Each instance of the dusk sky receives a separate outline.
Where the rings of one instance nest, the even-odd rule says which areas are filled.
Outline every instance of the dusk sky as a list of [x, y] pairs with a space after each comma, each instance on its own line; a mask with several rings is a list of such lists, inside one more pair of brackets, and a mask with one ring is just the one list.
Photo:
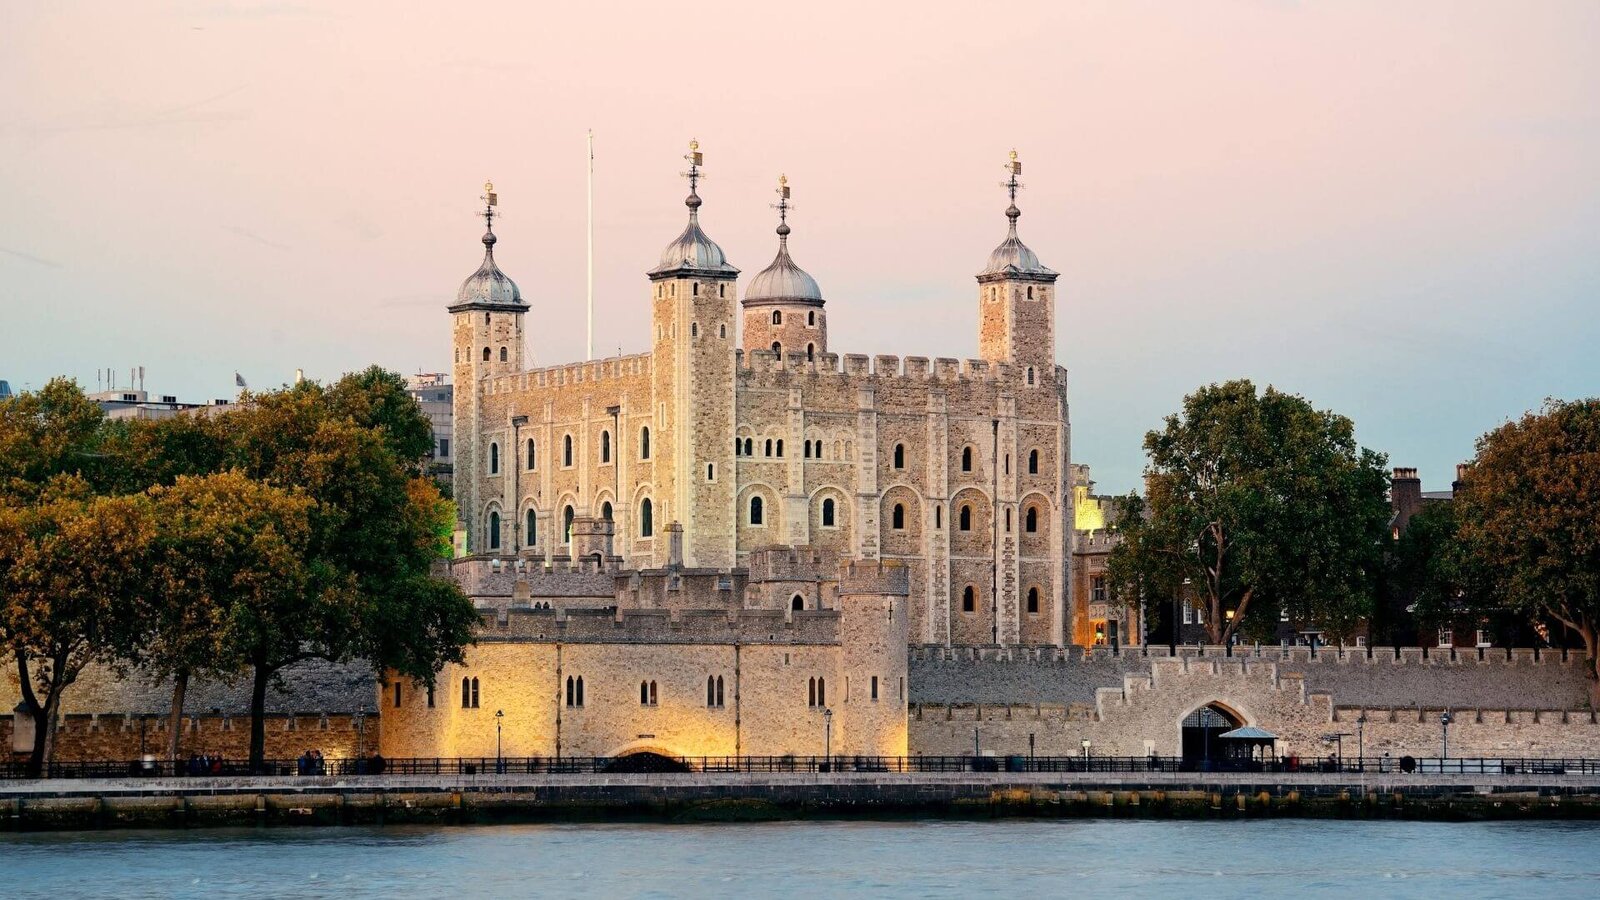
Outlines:
[[911, 3], [891, 10], [872, 3], [509, 4], [0, 2], [0, 376], [18, 390], [66, 373], [94, 390], [97, 369], [145, 366], [147, 389], [197, 400], [232, 396], [235, 370], [257, 388], [379, 364], [408, 373], [449, 368], [448, 302], [481, 260], [479, 194], [491, 178], [501, 198], [497, 259], [530, 303], [531, 354], [539, 366], [583, 358], [585, 129], [596, 132], [597, 352], [641, 352], [648, 341], [647, 271], [682, 226], [686, 142], [697, 137], [707, 158], [702, 224], [748, 278], [772, 260], [776, 177], [786, 172], [794, 192], [792, 254], [823, 286], [833, 352], [976, 356], [977, 273], [1005, 232], [1002, 163], [1014, 147], [1024, 164], [1021, 236], [1060, 277], [1057, 358], [1071, 370], [1073, 453], [1109, 492], [1138, 486], [1142, 436], [1199, 384], [1247, 375], [1353, 417], [1360, 440], [1442, 489], [1479, 434], [1550, 397], [1600, 394], [1600, 2]]

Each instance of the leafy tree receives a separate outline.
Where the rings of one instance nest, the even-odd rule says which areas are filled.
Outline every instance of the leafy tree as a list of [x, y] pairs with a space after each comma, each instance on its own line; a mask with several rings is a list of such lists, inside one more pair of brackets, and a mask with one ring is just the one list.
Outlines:
[[1477, 592], [1472, 590], [1473, 562], [1460, 538], [1458, 511], [1454, 503], [1430, 503], [1412, 517], [1394, 546], [1392, 584], [1401, 601], [1418, 622], [1433, 625], [1444, 624], [1474, 604]]
[[140, 612], [141, 637], [134, 652], [134, 662], [147, 673], [173, 678], [169, 728], [169, 759], [180, 758], [181, 723], [187, 687], [192, 676], [233, 677], [253, 655], [253, 639], [272, 629], [252, 627], [306, 603], [310, 502], [302, 496], [250, 480], [236, 471], [201, 477], [179, 476], [172, 486], [151, 489], [161, 526], [152, 572], [157, 588]]
[[98, 405], [84, 395], [80, 387], [71, 379], [55, 378], [37, 392], [25, 392], [0, 402], [0, 496], [22, 501], [34, 500], [54, 477], [66, 474], [79, 475], [89, 483], [97, 482], [104, 474], [100, 451], [104, 433], [104, 415]]
[[1265, 635], [1275, 627], [1280, 610], [1293, 621], [1345, 635], [1371, 611], [1374, 580], [1380, 568], [1390, 515], [1384, 457], [1356, 445], [1350, 419], [1313, 408], [1304, 398], [1268, 388], [1261, 394], [1248, 379], [1203, 387], [1185, 398], [1182, 414], [1167, 417], [1163, 428], [1146, 434], [1146, 497], [1141, 515], [1128, 515], [1121, 523], [1123, 541], [1109, 556], [1110, 579], [1119, 596], [1132, 603], [1137, 585], [1146, 598], [1182, 592], [1207, 608], [1206, 627], [1211, 641], [1225, 644], [1237, 633]]
[[[1476, 457], [1457, 499], [1460, 536], [1486, 589], [1497, 603], [1536, 621], [1549, 616], [1583, 641], [1591, 680], [1600, 676], [1600, 398], [1567, 402], [1548, 399], [1541, 410], [1489, 432], [1478, 440]], [[1600, 704], [1600, 680], [1591, 681], [1592, 703]]]
[[33, 506], [5, 505], [0, 510], [0, 639], [14, 657], [21, 694], [35, 722], [35, 738], [29, 762], [29, 774], [38, 775], [52, 756], [57, 720], [63, 695], [90, 662], [110, 663], [129, 654], [137, 609], [149, 589], [148, 574], [156, 526], [147, 497], [93, 497], [83, 479], [63, 475], [48, 483]]

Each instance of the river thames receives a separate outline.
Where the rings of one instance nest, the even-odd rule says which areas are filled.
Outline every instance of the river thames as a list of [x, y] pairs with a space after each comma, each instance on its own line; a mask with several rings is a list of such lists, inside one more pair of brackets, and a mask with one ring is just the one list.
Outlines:
[[1592, 896], [1600, 892], [1600, 823], [1434, 823], [1291, 820], [1229, 822], [1019, 821], [984, 822], [809, 822], [700, 825], [618, 824], [100, 832], [0, 835], [0, 894], [12, 898], [142, 897], [295, 898], [592, 896], [597, 897], [865, 897], [1084, 896], [1298, 897], [1469, 898]]

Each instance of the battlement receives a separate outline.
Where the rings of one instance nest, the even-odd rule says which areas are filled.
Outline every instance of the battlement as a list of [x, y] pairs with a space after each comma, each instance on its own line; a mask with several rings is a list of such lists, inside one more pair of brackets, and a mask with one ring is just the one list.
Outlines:
[[489, 393], [496, 393], [601, 382], [636, 376], [647, 376], [651, 373], [652, 354], [648, 352], [526, 370], [519, 373], [490, 378]]
[[903, 561], [892, 559], [875, 559], [871, 560], [852, 560], [844, 564], [841, 570], [841, 581], [839, 591], [842, 596], [853, 595], [884, 595], [906, 597], [910, 594], [909, 570]]
[[753, 550], [748, 557], [749, 581], [753, 583], [779, 581], [808, 581], [831, 580], [837, 577], [839, 566], [837, 553], [807, 546], [774, 545]]
[[734, 608], [723, 610], [631, 609], [512, 609], [484, 614], [477, 636], [482, 643], [701, 644], [755, 644], [834, 645], [839, 644], [839, 613], [834, 610], [810, 610], [794, 611]]
[[803, 352], [786, 351], [781, 358], [770, 350], [757, 349], [752, 351], [736, 350], [737, 368], [743, 372], [760, 373], [786, 372], [813, 375], [841, 375], [847, 377], [902, 379], [908, 382], [996, 382], [1010, 379], [1013, 369], [1009, 364], [977, 359], [960, 360], [945, 358], [930, 359], [922, 356], [901, 357], [893, 355], [844, 354], [822, 353], [809, 360]]
[[1119, 536], [1114, 532], [1102, 529], [1077, 531], [1074, 552], [1081, 553], [1108, 552], [1120, 542]]

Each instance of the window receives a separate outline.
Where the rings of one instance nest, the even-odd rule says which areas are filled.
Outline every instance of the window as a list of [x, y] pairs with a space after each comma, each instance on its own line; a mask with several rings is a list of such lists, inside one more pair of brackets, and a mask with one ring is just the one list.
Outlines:
[[771, 346], [772, 352], [779, 358], [780, 362], [782, 358], [782, 348], [780, 342], [774, 341]]
[[976, 608], [975, 601], [975, 588], [970, 585], [964, 588], [962, 599], [962, 611], [969, 613], [974, 612]]
[[1037, 587], [1031, 587], [1028, 592], [1026, 603], [1026, 611], [1030, 614], [1037, 614], [1039, 611], [1039, 591]]
[[879, 681], [878, 676], [875, 675], [870, 677], [870, 699], [873, 701], [877, 701], [879, 697], [878, 692], [878, 687]]
[[968, 505], [964, 505], [960, 508], [959, 517], [959, 529], [964, 532], [971, 531], [971, 507]]
[[469, 678], [464, 677], [462, 681], [462, 708], [478, 709], [480, 705], [479, 679], [475, 677]]
[[942, 505], [935, 505], [935, 530], [942, 529]]
[[641, 429], [640, 450], [640, 458], [646, 460], [650, 459], [651, 448], [650, 447], [650, 429], [646, 426]]
[[725, 297], [726, 284], [724, 283], [718, 285], [718, 297]]
[[905, 526], [905, 512], [903, 504], [896, 503], [893, 507], [891, 517], [891, 527], [895, 530], [903, 530]]
[[652, 501], [648, 498], [641, 500], [640, 511], [640, 538], [648, 538], [653, 536], [653, 508]]
[[764, 516], [763, 499], [757, 495], [751, 498], [749, 506], [749, 524], [755, 526], [759, 526], [764, 524]]
[[1102, 574], [1097, 574], [1092, 577], [1091, 582], [1091, 602], [1096, 603], [1103, 603], [1107, 602], [1108, 597], [1106, 576]]
[[698, 323], [691, 323], [691, 338], [698, 338]]
[[501, 544], [500, 525], [500, 514], [496, 511], [491, 511], [488, 516], [488, 522], [487, 526], [489, 549], [499, 549]]
[[831, 528], [835, 526], [835, 501], [831, 498], [824, 498], [822, 505], [821, 512], [822, 526]]
[[646, 706], [657, 706], [658, 702], [657, 685], [655, 681], [641, 681], [640, 690], [640, 704]]
[[570, 707], [584, 707], [584, 682], [582, 676], [573, 677], [569, 676], [566, 681], [565, 688], [565, 706]]
[[602, 502], [601, 513], [602, 520], [609, 522], [613, 520], [613, 509], [612, 504], [608, 501]]
[[1010, 533], [1012, 529], [1012, 510], [1008, 507], [1004, 511], [1005, 529], [1006, 533]]
[[482, 355], [482, 359], [485, 363], [491, 360], [491, 348], [487, 347], [483, 348]]
[[826, 706], [825, 691], [825, 679], [820, 677], [809, 679], [808, 686], [808, 697], [809, 705], [814, 708]]
[[776, 443], [776, 457], [782, 458], [784, 454], [784, 442], [782, 439], [778, 439]]
[[743, 450], [745, 456], [753, 456], [753, 440], [747, 437], [744, 441]]
[[529, 546], [533, 546], [537, 544], [537, 514], [535, 509], [530, 507], [525, 514], [525, 543]]
[[1480, 628], [1476, 630], [1475, 641], [1476, 646], [1481, 648], [1493, 646], [1489, 630]]
[[450, 455], [450, 439], [441, 437], [438, 441], [438, 456], [442, 458], [448, 458]]
[[397, 680], [393, 686], [393, 704], [395, 708], [400, 708], [402, 704], [402, 684]]
[[808, 343], [806, 349], [807, 361], [814, 361], [814, 344]]
[[570, 543], [572, 536], [572, 526], [574, 518], [574, 509], [570, 504], [564, 508], [563, 515], [564, 534], [563, 543]]
[[484, 324], [487, 325], [491, 324], [491, 314], [485, 311], [484, 318]]
[[708, 708], [720, 708], [724, 706], [724, 682], [722, 676], [708, 676], [706, 701]]
[[1026, 370], [1026, 381], [1027, 385], [1032, 386], [1035, 384], [1035, 368], [1030, 366]]
[[893, 453], [893, 468], [898, 470], [904, 468], [904, 459], [905, 457], [903, 444], [896, 444]]
[[809, 311], [807, 315], [807, 322], [808, 326], [815, 326], [816, 322], [816, 315], [815, 311]]
[[726, 324], [719, 324], [719, 338], [726, 338]]
[[715, 467], [714, 463], [708, 463], [706, 469], [706, 478], [707, 482], [715, 482]]
[[1183, 604], [1182, 613], [1183, 624], [1188, 625], [1193, 623], [1195, 610], [1188, 603]]
[[773, 440], [769, 438], [765, 441], [764, 454], [767, 458], [773, 456]]
[[499, 361], [504, 362], [508, 362], [508, 351], [506, 347], [501, 347], [499, 350]]
[[1038, 512], [1037, 507], [1029, 507], [1026, 512], [1025, 527], [1026, 532], [1031, 533], [1037, 532], [1038, 518]]
[[772, 325], [782, 325], [782, 316], [781, 311], [775, 309], [772, 313]]
[[489, 455], [489, 474], [494, 475], [499, 473], [500, 465], [498, 443], [491, 443]]
[[808, 440], [804, 442], [803, 457], [809, 459], [812, 455], [812, 443]]
[[1438, 646], [1443, 647], [1452, 647], [1454, 642], [1453, 635], [1453, 629], [1448, 627], [1442, 627], [1438, 629]]
[[971, 447], [965, 447], [962, 452], [961, 465], [962, 472], [968, 472], [972, 471], [973, 461], [973, 452]]
[[611, 463], [611, 437], [608, 430], [603, 430], [601, 436], [601, 464]]
[[1359, 648], [1363, 648], [1367, 646], [1367, 640], [1365, 636], [1355, 636], [1355, 646]]
[[1004, 474], [1009, 475], [1010, 473], [1010, 454], [1008, 453], [1004, 455]]
[[[692, 284], [692, 296], [699, 296], [700, 290], [699, 292], [700, 284], [696, 282]], [[1031, 292], [1029, 297], [1031, 298]]]
[[792, 598], [791, 603], [791, 611], [800, 611], [804, 609], [804, 600], [803, 596], [799, 594], [795, 594]]
[[525, 454], [525, 465], [527, 470], [534, 470], [536, 465], [536, 444], [533, 438], [526, 439]]
[[1038, 474], [1039, 470], [1039, 451], [1036, 449], [1030, 451], [1028, 463], [1028, 474]]
[[572, 436], [570, 434], [563, 437], [563, 467], [570, 467], [573, 465], [574, 453]]
[[433, 685], [428, 685], [426, 692], [426, 704], [429, 709], [435, 708], [435, 689]]

